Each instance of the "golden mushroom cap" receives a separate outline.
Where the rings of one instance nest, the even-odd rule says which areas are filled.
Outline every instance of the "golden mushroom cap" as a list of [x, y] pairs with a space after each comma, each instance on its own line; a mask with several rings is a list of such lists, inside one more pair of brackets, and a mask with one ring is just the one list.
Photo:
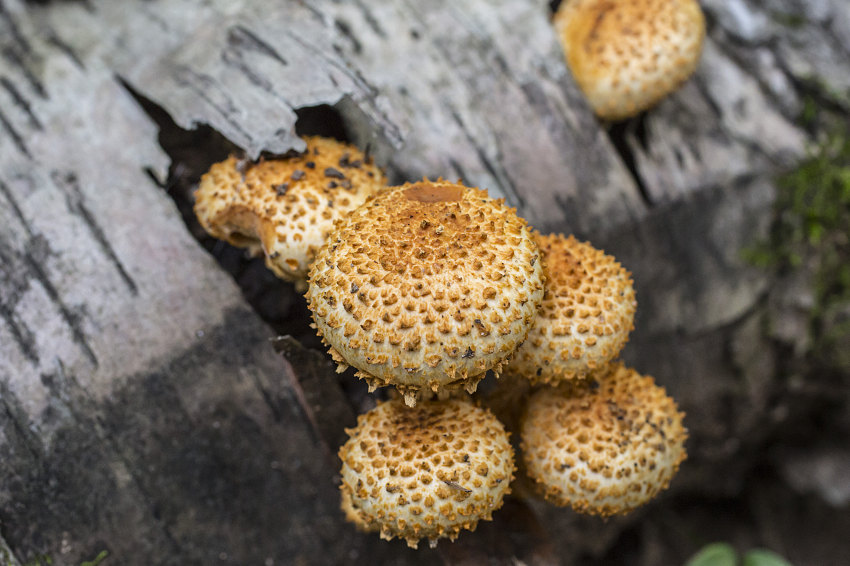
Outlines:
[[705, 34], [704, 16], [696, 0], [564, 0], [555, 15], [554, 22], [572, 73], [597, 115], [603, 119], [618, 120], [632, 116], [648, 108], [680, 86], [696, 70]]
[[607, 516], [626, 513], [647, 502], [668, 486], [686, 455], [684, 444], [688, 434], [682, 423], [684, 414], [678, 411], [675, 401], [653, 380], [619, 364], [613, 364], [610, 373], [600, 378], [564, 384], [556, 388], [542, 388], [530, 398], [521, 427], [521, 448], [527, 472], [548, 501], [561, 506], [570, 506], [578, 512]]
[[629, 333], [633, 329], [636, 303], [631, 274], [612, 257], [586, 243], [580, 242], [572, 236], [536, 234], [546, 277], [545, 294], [534, 325], [526, 341], [517, 351], [505, 372], [524, 376], [533, 382], [552, 384], [574, 378], [582, 378], [616, 358], [628, 340]]
[[280, 278], [303, 284], [313, 258], [336, 220], [364, 202], [367, 196], [385, 187], [385, 178], [381, 170], [355, 146], [327, 138], [306, 137], [307, 149], [302, 154], [276, 159], [265, 159], [255, 164], [231, 157], [214, 165], [202, 178], [195, 196], [195, 212], [202, 226], [212, 235], [239, 247], [247, 247], [253, 253], [265, 252], [267, 266]]
[[357, 427], [346, 430], [351, 438], [338, 450], [342, 464], [341, 505], [348, 519], [364, 531], [379, 531], [383, 539], [404, 538], [411, 547], [416, 547], [420, 539], [427, 538], [433, 547], [440, 538], [455, 540], [461, 529], [475, 530], [479, 519], [491, 520], [492, 512], [501, 506], [505, 495], [509, 493], [514, 468], [513, 451], [503, 425], [489, 412], [463, 400], [422, 401], [414, 408], [409, 408], [399, 399], [385, 402], [358, 418]]
[[420, 391], [442, 392], [463, 386], [471, 393], [487, 370], [500, 371], [502, 364], [526, 337], [543, 296], [543, 274], [537, 246], [526, 223], [500, 200], [489, 198], [485, 191], [447, 182], [426, 180], [377, 194], [338, 223], [313, 264], [307, 298], [317, 328], [338, 363], [354, 366], [372, 388], [393, 384], [413, 406]]
[[226, 160], [214, 164], [202, 177], [194, 196], [194, 211], [201, 225], [210, 235], [227, 241], [235, 246], [248, 248], [252, 254], [258, 254], [263, 250], [257, 235], [257, 220], [252, 207], [245, 202], [240, 188], [245, 170], [250, 163], [231, 155]]

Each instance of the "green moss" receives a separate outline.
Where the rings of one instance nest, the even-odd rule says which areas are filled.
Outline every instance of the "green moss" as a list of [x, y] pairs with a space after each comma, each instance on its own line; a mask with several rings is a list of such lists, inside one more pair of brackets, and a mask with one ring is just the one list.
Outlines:
[[747, 259], [757, 265], [776, 268], [779, 272], [803, 269], [808, 271], [814, 283], [815, 302], [810, 318], [813, 355], [833, 357], [835, 347], [850, 337], [850, 321], [843, 321], [843, 313], [850, 312], [850, 215], [850, 129], [846, 128], [831, 135], [821, 144], [794, 170], [777, 179], [777, 196], [774, 220], [768, 240], [753, 247], [746, 252]]
[[774, 11], [771, 14], [772, 19], [777, 23], [786, 27], [794, 29], [802, 28], [808, 21], [804, 16], [785, 12]]
[[105, 560], [108, 555], [108, 551], [102, 550], [92, 561], [84, 561], [80, 566], [97, 566], [101, 564]]

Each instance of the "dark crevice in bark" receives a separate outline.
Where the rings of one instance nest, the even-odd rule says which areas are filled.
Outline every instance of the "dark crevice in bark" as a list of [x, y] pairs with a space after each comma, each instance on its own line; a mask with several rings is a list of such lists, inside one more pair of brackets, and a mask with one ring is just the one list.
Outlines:
[[333, 106], [322, 104], [321, 105], [301, 107], [295, 110], [297, 117], [295, 128], [298, 136], [320, 136], [333, 138], [342, 141], [350, 142], [350, 137], [341, 113]]
[[629, 144], [628, 135], [632, 134], [644, 150], [648, 150], [648, 140], [645, 121], [645, 113], [641, 113], [637, 117], [611, 124], [606, 130], [610, 141], [620, 156], [634, 181], [645, 203], [649, 206], [654, 205], [651, 196], [639, 171], [636, 158], [633, 149]]

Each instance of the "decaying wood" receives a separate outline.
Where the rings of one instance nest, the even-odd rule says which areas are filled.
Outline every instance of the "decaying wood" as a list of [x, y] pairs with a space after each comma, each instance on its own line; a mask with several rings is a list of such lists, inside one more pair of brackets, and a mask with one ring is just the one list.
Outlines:
[[[634, 273], [639, 300], [638, 326], [625, 357], [640, 370], [656, 375], [688, 411], [697, 464], [684, 468], [678, 489], [737, 490], [740, 472], [719, 477], [711, 462], [729, 464], [767, 413], [772, 357], [763, 331], [771, 279], [742, 260], [740, 251], [766, 232], [777, 173], [794, 165], [812, 139], [795, 121], [812, 84], [839, 93], [850, 89], [850, 7], [843, 0], [795, 1], [704, 0], [711, 28], [701, 65], [692, 82], [644, 116], [608, 131], [594, 119], [567, 71], [550, 25], [548, 2], [512, 0], [354, 2], [98, 1], [40, 3], [0, 1], [0, 558], [20, 565], [49, 556], [54, 564], [77, 564], [107, 549], [114, 564], [480, 563], [486, 554], [543, 564], [556, 558], [569, 564], [587, 552], [601, 556], [619, 532], [638, 523], [640, 516], [604, 524], [513, 499], [504, 517], [455, 548], [414, 552], [354, 531], [338, 511], [335, 450], [354, 415], [327, 360], [290, 339], [269, 342], [276, 335], [248, 306], [233, 281], [192, 237], [162, 184], [177, 165], [159, 143], [157, 123], [139, 102], [143, 96], [183, 129], [207, 125], [252, 157], [301, 148], [295, 129], [300, 111], [325, 105], [341, 117], [349, 138], [372, 151], [396, 181], [428, 177], [460, 178], [503, 197], [541, 231], [575, 232], [612, 252]], [[758, 385], [730, 394], [739, 381]]]

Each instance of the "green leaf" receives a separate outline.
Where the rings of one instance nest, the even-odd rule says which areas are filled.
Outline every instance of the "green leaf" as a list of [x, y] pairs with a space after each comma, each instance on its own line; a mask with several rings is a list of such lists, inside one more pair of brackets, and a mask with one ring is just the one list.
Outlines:
[[91, 561], [84, 561], [80, 566], [99, 566], [102, 562], [109, 554], [107, 550], [103, 550]]
[[736, 566], [737, 562], [737, 555], [733, 547], [726, 543], [712, 543], [702, 548], [699, 552], [689, 559], [685, 566]]
[[755, 549], [746, 553], [743, 560], [743, 566], [792, 566], [792, 564], [777, 554], [768, 550], [760, 549]]

